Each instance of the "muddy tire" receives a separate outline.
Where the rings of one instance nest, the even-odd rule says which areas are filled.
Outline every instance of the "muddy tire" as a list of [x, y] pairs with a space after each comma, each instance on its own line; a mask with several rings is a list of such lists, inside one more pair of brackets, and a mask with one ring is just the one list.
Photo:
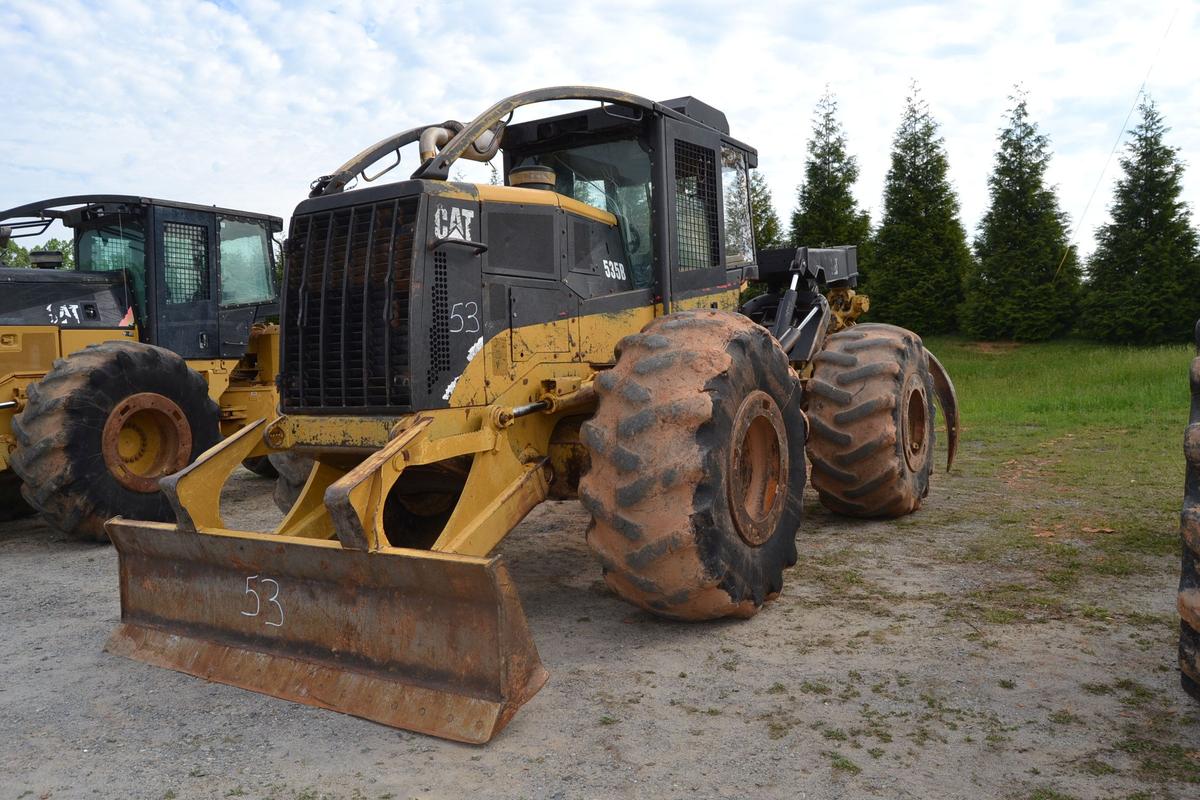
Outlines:
[[[1177, 601], [1177, 606], [1180, 619], [1180, 634], [1178, 651], [1181, 683], [1183, 690], [1200, 702], [1200, 355], [1192, 360], [1190, 372], [1191, 392], [1192, 399], [1189, 424], [1184, 437], [1184, 451], [1187, 467], [1180, 529], [1182, 548], [1181, 570]], [[1196, 353], [1200, 354], [1200, 322], [1196, 326]]]
[[1179, 661], [1182, 688], [1196, 700], [1200, 702], [1200, 574], [1197, 569], [1200, 556], [1185, 540], [1178, 600], [1178, 607], [1180, 615]]
[[37, 512], [23, 498], [21, 489], [22, 483], [19, 477], [9, 469], [0, 473], [0, 523], [20, 519], [31, 515]]
[[278, 475], [273, 492], [273, 500], [281, 512], [287, 513], [298, 498], [312, 470], [314, 462], [312, 458], [287, 451], [269, 454], [268, 458]]
[[832, 335], [823, 350], [814, 358], [813, 374], [808, 383], [808, 411], [811, 429], [807, 453], [812, 466], [812, 482], [824, 506], [834, 512], [855, 517], [898, 517], [917, 510], [928, 493], [933, 464], [935, 411], [933, 385], [923, 344], [917, 334], [888, 324], [860, 324]]
[[159, 347], [133, 342], [104, 342], [57, 361], [41, 381], [29, 386], [27, 407], [13, 419], [13, 430], [19, 446], [12, 459], [13, 470], [23, 479], [23, 497], [42, 514], [47, 523], [78, 539], [107, 541], [103, 523], [116, 514], [138, 520], [165, 521], [175, 519], [166, 497], [158, 490], [158, 479], [181, 469], [219, 440], [219, 408], [209, 397], [207, 384], [179, 355]]
[[598, 409], [580, 431], [590, 454], [590, 467], [580, 481], [579, 497], [592, 516], [586, 539], [603, 568], [607, 585], [626, 601], [663, 617], [687, 620], [750, 616], [781, 591], [784, 569], [794, 564], [805, 474], [804, 455], [805, 427], [799, 383], [777, 343], [765, 330], [740, 315], [708, 310], [680, 312], [654, 320], [640, 333], [621, 340], [616, 367], [597, 377]]

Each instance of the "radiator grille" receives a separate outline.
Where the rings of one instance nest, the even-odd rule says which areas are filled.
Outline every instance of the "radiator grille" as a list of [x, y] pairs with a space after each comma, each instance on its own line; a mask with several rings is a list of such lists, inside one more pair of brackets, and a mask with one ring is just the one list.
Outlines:
[[294, 217], [287, 245], [283, 327], [282, 400], [285, 409], [335, 410], [348, 408], [390, 410], [403, 409], [411, 405], [409, 297], [417, 200], [390, 201]]

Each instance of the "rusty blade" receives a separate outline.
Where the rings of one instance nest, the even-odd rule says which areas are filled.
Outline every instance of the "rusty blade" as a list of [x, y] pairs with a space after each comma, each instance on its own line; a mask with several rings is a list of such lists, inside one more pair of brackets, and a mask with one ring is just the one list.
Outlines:
[[224, 532], [220, 535], [179, 531], [170, 524], [128, 521], [117, 518], [105, 525], [119, 554], [122, 621], [106, 646], [108, 652], [281, 698], [347, 713], [387, 725], [470, 743], [488, 742], [548, 679], [534, 646], [514, 587], [500, 558], [461, 557], [411, 550], [368, 553], [342, 549], [334, 542]]

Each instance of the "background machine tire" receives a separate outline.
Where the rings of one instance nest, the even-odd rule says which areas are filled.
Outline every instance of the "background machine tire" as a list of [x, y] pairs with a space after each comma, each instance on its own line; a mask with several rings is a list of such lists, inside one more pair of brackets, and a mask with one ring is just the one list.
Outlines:
[[1200, 321], [1195, 330], [1197, 353], [1190, 368], [1191, 398], [1190, 420], [1184, 436], [1184, 451], [1186, 462], [1185, 490], [1181, 518], [1182, 561], [1177, 603], [1180, 620], [1180, 634], [1178, 652], [1182, 688], [1193, 698], [1200, 702]]
[[41, 381], [29, 386], [27, 407], [12, 421], [19, 447], [12, 457], [12, 469], [23, 479], [23, 496], [50, 524], [76, 538], [107, 542], [103, 523], [116, 514], [140, 520], [168, 521], [175, 518], [168, 502], [157, 486], [158, 479], [181, 469], [219, 440], [219, 407], [209, 396], [206, 381], [170, 350], [135, 342], [114, 341], [97, 344], [57, 361]]
[[624, 599], [659, 616], [689, 620], [752, 615], [782, 589], [783, 570], [795, 563], [804, 474], [805, 429], [800, 384], [771, 334], [745, 317], [724, 311], [683, 311], [656, 319], [639, 333], [621, 340], [616, 367], [597, 377], [598, 409], [581, 431], [590, 453], [590, 467], [580, 482], [580, 499], [593, 515], [586, 540], [603, 567], [607, 584]]
[[278, 475], [273, 492], [273, 499], [279, 510], [286, 514], [298, 498], [312, 470], [315, 461], [310, 457], [287, 451], [272, 452], [268, 458]]
[[815, 356], [812, 376], [808, 383], [808, 409], [811, 432], [807, 453], [812, 464], [812, 483], [824, 505], [833, 512], [855, 517], [897, 517], [916, 511], [929, 490], [934, 448], [935, 396], [926, 353], [920, 338], [911, 331], [885, 324], [859, 324], [829, 336], [826, 347]]

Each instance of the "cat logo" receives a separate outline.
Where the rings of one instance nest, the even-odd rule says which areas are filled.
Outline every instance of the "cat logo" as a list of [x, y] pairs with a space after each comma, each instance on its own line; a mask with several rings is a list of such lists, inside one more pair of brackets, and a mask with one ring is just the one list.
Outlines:
[[445, 239], [472, 240], [471, 226], [476, 211], [454, 207], [448, 208], [439, 204], [435, 210], [433, 220], [433, 228], [436, 239]]

